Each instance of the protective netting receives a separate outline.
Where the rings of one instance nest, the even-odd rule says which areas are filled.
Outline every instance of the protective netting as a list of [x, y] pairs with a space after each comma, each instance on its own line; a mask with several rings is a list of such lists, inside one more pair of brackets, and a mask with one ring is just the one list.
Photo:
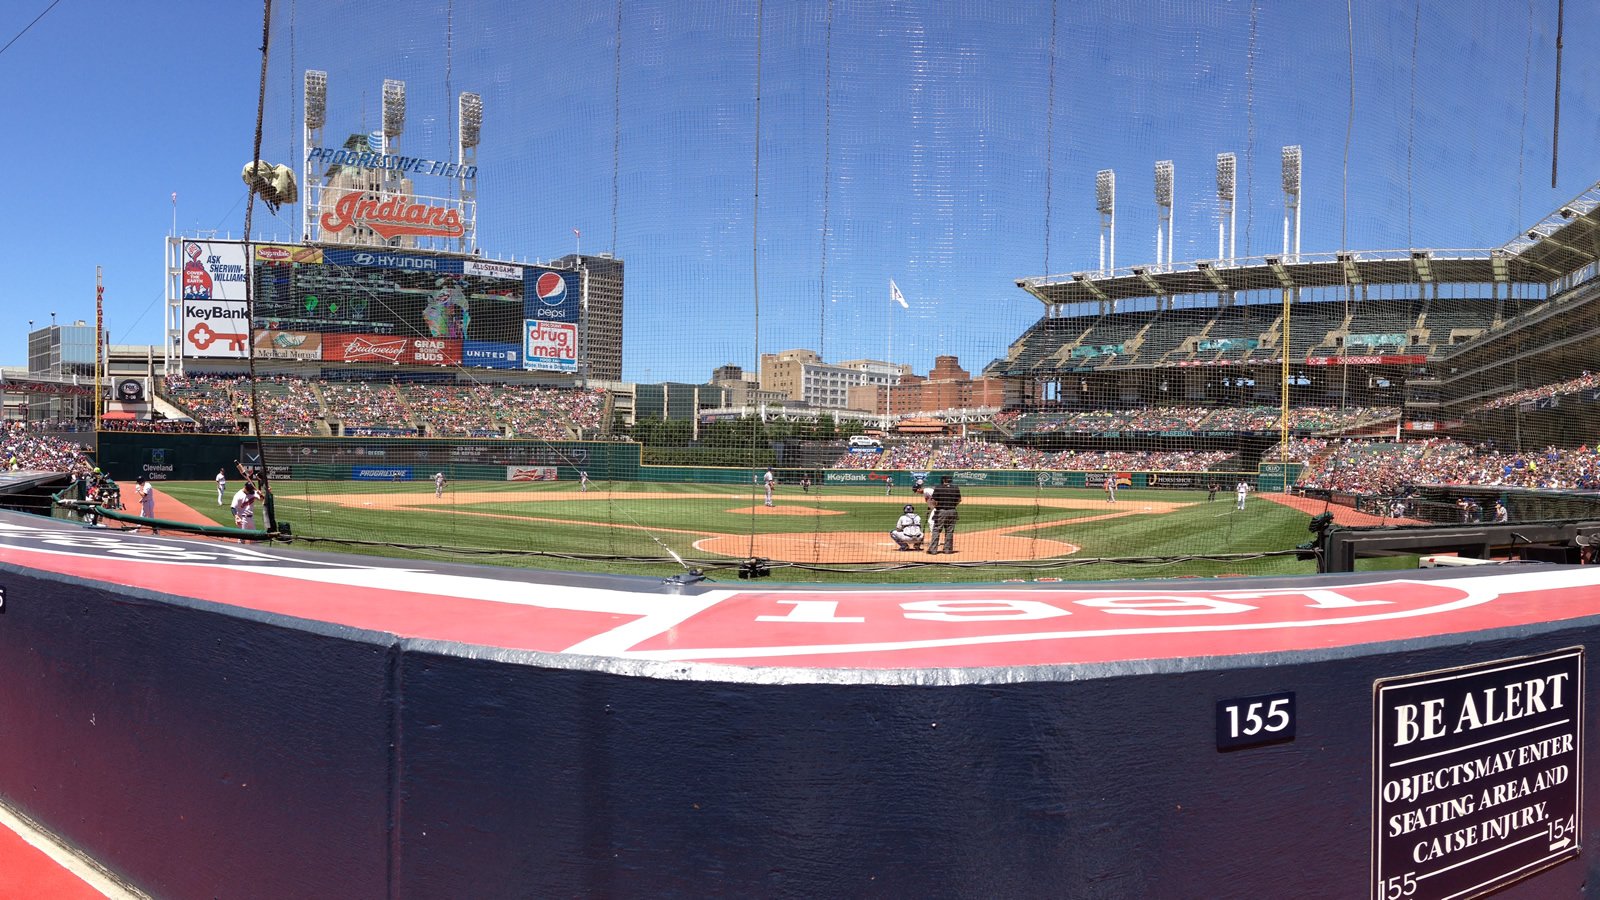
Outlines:
[[[800, 578], [997, 579], [1308, 571], [1315, 563], [1296, 553], [1313, 515], [1332, 509], [1341, 523], [1428, 523], [1588, 515], [1582, 494], [1600, 488], [1593, 445], [1600, 382], [1588, 372], [1597, 238], [1596, 78], [1566, 73], [1559, 102], [1568, 135], [1555, 145], [1555, 3], [1162, 3], [634, 2], [607, 4], [396, 2], [360, 10], [273, 0], [252, 244], [173, 240], [172, 360], [154, 388], [166, 428], [232, 436], [151, 438], [125, 453], [174, 448], [173, 493], [209, 514], [211, 468], [268, 476], [276, 520], [296, 536], [376, 551], [632, 573], [763, 568]], [[1565, 43], [1596, 32], [1594, 10], [1567, 8]], [[933, 525], [954, 534], [952, 555], [927, 556]], [[293, 188], [265, 176], [292, 168]]]

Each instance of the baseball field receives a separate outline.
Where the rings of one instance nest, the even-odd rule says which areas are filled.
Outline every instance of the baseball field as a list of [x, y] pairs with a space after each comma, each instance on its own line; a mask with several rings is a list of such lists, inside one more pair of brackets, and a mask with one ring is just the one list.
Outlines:
[[[1242, 512], [1227, 491], [1208, 501], [1205, 492], [1123, 489], [1112, 504], [1099, 489], [966, 487], [952, 555], [901, 552], [889, 534], [907, 503], [926, 521], [928, 511], [920, 496], [902, 487], [887, 495], [881, 487], [781, 487], [768, 508], [759, 487], [595, 481], [585, 492], [572, 483], [449, 482], [439, 497], [430, 482], [279, 481], [272, 485], [277, 519], [289, 523], [299, 546], [404, 558], [464, 560], [549, 569], [666, 576], [694, 567], [715, 578], [735, 579], [738, 563], [754, 557], [770, 561], [772, 578], [799, 581], [992, 581], [1047, 578], [1076, 579], [1309, 573], [1315, 565], [1281, 553], [1308, 539], [1309, 513], [1252, 493]], [[166, 501], [179, 503], [220, 524], [233, 524], [210, 482], [171, 482], [161, 485]]]

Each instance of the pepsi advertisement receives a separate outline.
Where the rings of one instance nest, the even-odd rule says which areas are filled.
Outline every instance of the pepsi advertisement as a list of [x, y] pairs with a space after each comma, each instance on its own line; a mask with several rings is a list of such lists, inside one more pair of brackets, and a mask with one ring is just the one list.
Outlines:
[[555, 270], [531, 266], [524, 269], [525, 318], [544, 322], [577, 324], [579, 320], [580, 277], [577, 272]]

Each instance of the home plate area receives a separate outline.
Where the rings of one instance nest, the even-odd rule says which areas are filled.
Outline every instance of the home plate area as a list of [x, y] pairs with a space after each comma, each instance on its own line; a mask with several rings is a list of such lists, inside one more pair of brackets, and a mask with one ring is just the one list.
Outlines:
[[[695, 541], [693, 547], [700, 552], [808, 563], [870, 562], [908, 562], [927, 558], [925, 554], [900, 551], [886, 531], [878, 532], [824, 532], [742, 535], [720, 535]], [[938, 557], [942, 561], [949, 561], [1030, 560], [1067, 555], [1079, 551], [1076, 545], [1058, 540], [1015, 536], [981, 531], [964, 534], [957, 528], [954, 555]]]

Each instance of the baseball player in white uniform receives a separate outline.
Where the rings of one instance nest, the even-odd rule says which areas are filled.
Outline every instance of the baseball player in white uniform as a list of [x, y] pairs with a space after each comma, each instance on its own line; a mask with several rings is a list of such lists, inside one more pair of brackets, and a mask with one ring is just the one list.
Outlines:
[[765, 506], [770, 507], [774, 506], [773, 499], [773, 492], [775, 480], [775, 476], [771, 468], [768, 467], [763, 477], [765, 497]]

